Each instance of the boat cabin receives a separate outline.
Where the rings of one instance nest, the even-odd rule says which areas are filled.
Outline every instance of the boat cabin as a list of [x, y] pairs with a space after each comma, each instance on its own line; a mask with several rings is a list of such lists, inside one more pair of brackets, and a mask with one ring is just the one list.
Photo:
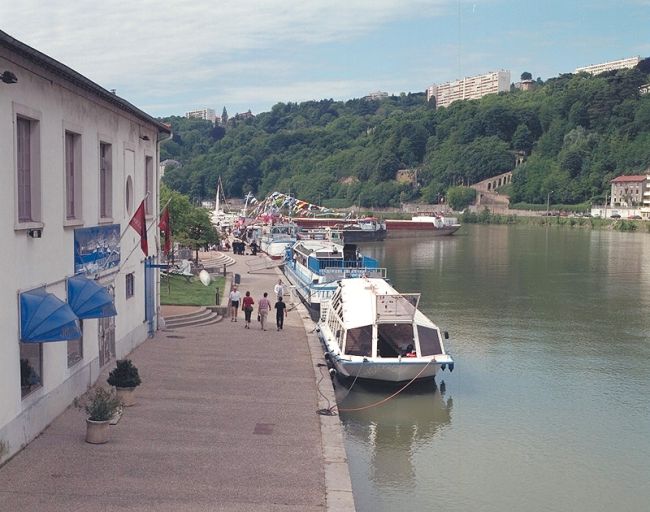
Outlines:
[[420, 294], [410, 294], [398, 293], [383, 280], [379, 279], [344, 280], [331, 298], [325, 318], [327, 325], [338, 345], [341, 355], [376, 358], [422, 357], [444, 354], [439, 328], [417, 310]]

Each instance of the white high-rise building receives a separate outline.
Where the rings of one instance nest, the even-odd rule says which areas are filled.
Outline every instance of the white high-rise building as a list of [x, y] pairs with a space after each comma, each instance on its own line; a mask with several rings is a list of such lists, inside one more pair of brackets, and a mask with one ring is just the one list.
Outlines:
[[612, 61], [576, 68], [574, 73], [586, 72], [595, 75], [605, 72], [620, 69], [631, 69], [637, 66], [640, 61], [640, 57], [636, 56], [619, 60]]
[[464, 78], [459, 80], [438, 85], [433, 83], [427, 90], [427, 100], [430, 101], [434, 97], [436, 101], [436, 107], [448, 106], [455, 101], [459, 100], [478, 99], [488, 94], [493, 94], [501, 92], [508, 92], [510, 89], [510, 71], [500, 70], [482, 75]]
[[211, 121], [214, 124], [216, 121], [216, 114], [214, 109], [206, 108], [187, 112], [185, 115], [186, 118], [195, 118], [207, 120]]

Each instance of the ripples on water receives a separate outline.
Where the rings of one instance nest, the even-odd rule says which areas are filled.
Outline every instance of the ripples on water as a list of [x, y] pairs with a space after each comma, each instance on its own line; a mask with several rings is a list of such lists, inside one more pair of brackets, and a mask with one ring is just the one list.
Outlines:
[[[466, 511], [650, 511], [650, 311], [649, 234], [639, 234], [499, 226], [466, 226], [454, 237], [401, 239], [363, 246], [364, 253], [379, 259], [398, 291], [422, 291], [421, 309], [451, 335], [447, 346], [457, 361], [455, 372], [439, 374], [437, 387], [427, 382], [381, 406], [360, 412], [342, 414], [357, 510], [364, 512], [425, 510]], [[387, 390], [356, 386], [339, 406], [372, 403], [389, 394]], [[349, 390], [338, 389], [339, 397]]]

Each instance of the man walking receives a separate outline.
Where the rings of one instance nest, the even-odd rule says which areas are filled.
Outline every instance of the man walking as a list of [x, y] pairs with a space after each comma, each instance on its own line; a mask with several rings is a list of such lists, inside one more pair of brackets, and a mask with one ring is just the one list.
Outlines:
[[283, 323], [284, 319], [288, 314], [286, 307], [286, 303], [283, 302], [282, 296], [279, 296], [277, 301], [274, 306], [276, 310], [276, 321], [277, 331], [283, 330]]
[[258, 314], [261, 325], [261, 329], [265, 331], [266, 329], [266, 320], [269, 312], [271, 308], [270, 303], [268, 299], [268, 293], [264, 292], [263, 296], [258, 302]]

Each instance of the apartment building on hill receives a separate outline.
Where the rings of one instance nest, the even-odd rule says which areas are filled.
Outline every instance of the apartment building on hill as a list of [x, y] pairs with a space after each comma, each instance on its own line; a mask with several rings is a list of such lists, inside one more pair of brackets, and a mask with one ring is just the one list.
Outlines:
[[434, 97], [436, 102], [436, 107], [445, 107], [458, 100], [465, 100], [478, 99], [486, 95], [502, 92], [508, 92], [510, 89], [510, 71], [504, 70], [500, 70], [485, 74], [471, 77], [467, 77], [459, 80], [442, 84], [433, 84], [427, 90], [427, 100], [429, 101]]
[[641, 60], [639, 56], [596, 64], [576, 68], [574, 73], [584, 72], [595, 75], [605, 72], [621, 69], [631, 69], [637, 66]]

